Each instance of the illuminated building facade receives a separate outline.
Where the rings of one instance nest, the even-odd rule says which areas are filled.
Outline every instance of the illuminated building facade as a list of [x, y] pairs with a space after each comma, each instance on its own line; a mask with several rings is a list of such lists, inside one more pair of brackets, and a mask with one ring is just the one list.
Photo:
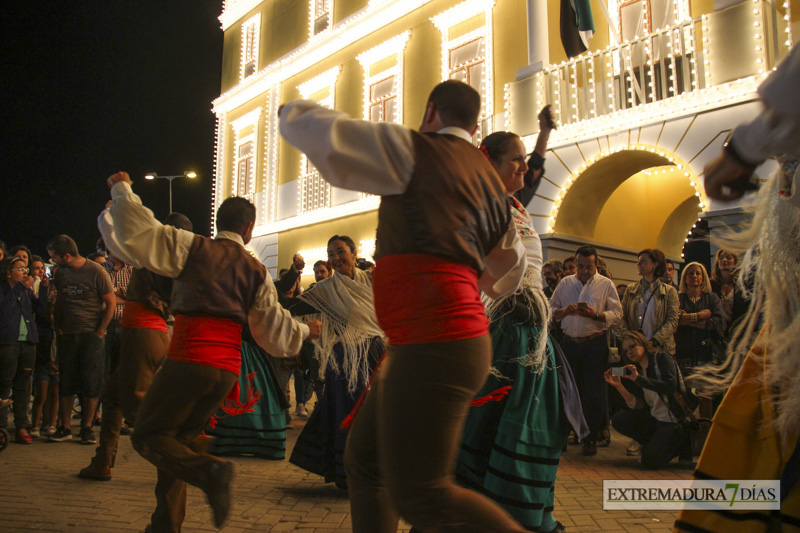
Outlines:
[[[536, 141], [538, 109], [551, 103], [559, 127], [550, 138], [545, 179], [528, 207], [542, 239], [546, 257], [564, 258], [583, 242], [596, 245], [618, 280], [633, 279], [636, 251], [656, 246], [678, 261], [691, 230], [700, 217], [711, 226], [729, 225], [741, 219], [741, 205], [708, 201], [701, 185], [703, 166], [717, 154], [732, 126], [757, 114], [755, 87], [790, 48], [800, 12], [800, 0], [591, 0], [595, 32], [585, 53], [568, 60], [559, 41], [559, 1], [533, 0], [225, 0], [220, 18], [224, 35], [222, 94], [214, 102], [217, 136], [213, 208], [230, 195], [246, 196], [257, 205], [258, 218], [251, 246], [274, 275], [298, 250], [305, 255], [308, 274], [315, 259], [325, 259], [325, 244], [332, 234], [349, 234], [359, 245], [359, 256], [370, 258], [373, 250], [379, 198], [330, 186], [308, 160], [278, 136], [277, 109], [280, 103], [304, 97], [363, 119], [419, 125], [430, 88], [444, 79], [457, 78], [473, 85], [483, 95], [484, 109], [476, 139], [503, 128], [519, 133], [530, 150]], [[758, 171], [764, 179], [774, 167], [768, 164]]]

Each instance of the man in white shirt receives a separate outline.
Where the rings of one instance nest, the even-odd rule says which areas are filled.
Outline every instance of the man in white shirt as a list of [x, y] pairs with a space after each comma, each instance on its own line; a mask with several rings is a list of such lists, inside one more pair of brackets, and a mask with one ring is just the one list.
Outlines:
[[583, 454], [589, 456], [597, 454], [596, 444], [604, 425], [604, 415], [606, 407], [605, 383], [603, 375], [607, 367], [608, 353], [606, 330], [620, 320], [623, 312], [615, 284], [609, 279], [597, 274], [597, 252], [593, 246], [581, 246], [576, 252], [577, 274], [564, 277], [558, 285], [550, 301], [555, 320], [560, 321], [564, 336], [561, 346], [573, 371], [581, 399], [584, 414], [590, 433], [583, 443]]

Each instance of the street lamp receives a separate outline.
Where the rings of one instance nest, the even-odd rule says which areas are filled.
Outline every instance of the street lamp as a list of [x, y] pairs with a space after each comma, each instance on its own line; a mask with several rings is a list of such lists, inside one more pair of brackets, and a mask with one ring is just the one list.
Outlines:
[[161, 179], [165, 179], [169, 180], [169, 213], [172, 213], [172, 181], [177, 178], [184, 177], [191, 179], [195, 178], [198, 175], [192, 171], [185, 171], [183, 174], [179, 175], [161, 176], [154, 172], [148, 174], [143, 177], [148, 180]]

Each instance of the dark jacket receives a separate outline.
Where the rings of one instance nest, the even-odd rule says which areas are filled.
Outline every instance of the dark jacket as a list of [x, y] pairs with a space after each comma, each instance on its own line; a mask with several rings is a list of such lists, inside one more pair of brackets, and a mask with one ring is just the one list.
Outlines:
[[21, 281], [11, 287], [6, 283], [0, 283], [0, 344], [13, 344], [19, 340], [21, 318], [24, 319], [28, 331], [27, 341], [33, 343], [39, 343], [39, 337], [34, 315], [45, 318], [47, 309], [48, 287], [42, 287], [39, 299], [34, 295], [33, 291], [25, 286]]

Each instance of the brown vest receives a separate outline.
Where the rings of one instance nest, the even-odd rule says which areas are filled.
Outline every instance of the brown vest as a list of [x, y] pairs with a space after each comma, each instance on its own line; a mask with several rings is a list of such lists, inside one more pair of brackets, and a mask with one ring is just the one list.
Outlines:
[[172, 299], [173, 314], [196, 315], [208, 315], [226, 318], [245, 325], [248, 312], [255, 301], [256, 293], [265, 280], [267, 274], [264, 266], [236, 242], [226, 239], [212, 239], [195, 235], [185, 267], [179, 276], [174, 281]]
[[156, 310], [163, 318], [167, 319], [170, 311], [170, 299], [172, 283], [172, 279], [163, 276], [157, 275], [143, 268], [139, 268], [133, 270], [125, 296], [125, 300], [142, 303]]
[[467, 141], [452, 135], [412, 132], [415, 154], [415, 166], [410, 183], [404, 194], [383, 196], [379, 210], [375, 257], [402, 254], [418, 253], [434, 255], [457, 263], [470, 265], [481, 275], [485, 267], [484, 258], [507, 232], [511, 218], [505, 188], [490, 163], [482, 153]]

